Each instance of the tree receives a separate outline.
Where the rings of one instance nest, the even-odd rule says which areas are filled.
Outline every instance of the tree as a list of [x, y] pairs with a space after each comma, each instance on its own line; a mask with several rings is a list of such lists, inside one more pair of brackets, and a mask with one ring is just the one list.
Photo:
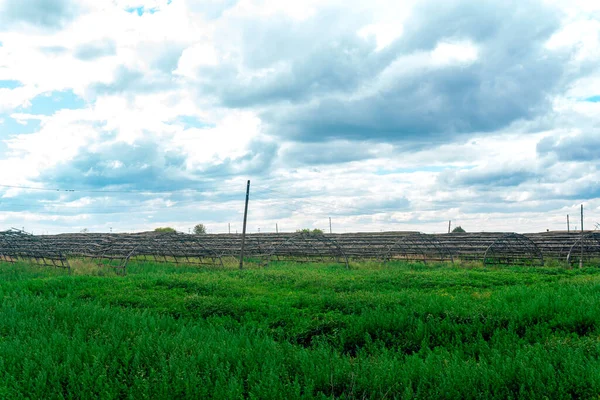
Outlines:
[[173, 228], [169, 227], [159, 227], [154, 230], [155, 232], [168, 233], [174, 233], [177, 231]]
[[80, 233], [87, 233], [90, 231], [86, 228], [82, 229], [81, 228]]
[[452, 231], [452, 233], [463, 233], [467, 232], [460, 226], [455, 227]]
[[311, 231], [309, 228], [304, 228], [306, 229], [302, 229], [295, 231], [298, 233], [304, 233], [316, 235], [321, 235], [324, 233], [323, 230], [319, 229], [316, 228]]
[[202, 223], [195, 225], [193, 229], [194, 234], [198, 235], [201, 234], [205, 234], [207, 233], [206, 228]]

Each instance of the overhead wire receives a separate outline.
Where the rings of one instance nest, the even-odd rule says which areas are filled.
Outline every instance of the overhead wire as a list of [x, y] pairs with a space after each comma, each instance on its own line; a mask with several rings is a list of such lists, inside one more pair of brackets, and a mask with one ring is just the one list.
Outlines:
[[131, 193], [142, 194], [146, 193], [151, 194], [170, 194], [188, 192], [206, 192], [205, 190], [199, 189], [188, 189], [190, 188], [175, 190], [164, 190], [142, 189], [123, 189], [119, 190], [115, 189], [102, 190], [98, 189], [84, 189], [86, 188], [76, 189], [53, 188], [12, 185], [0, 184], [0, 188], [30, 190], [45, 191], [60, 192], [67, 192], [74, 193], [72, 192], [91, 193]]
[[[4, 202], [0, 198], [0, 211], [17, 213], [30, 211], [34, 213], [51, 214], [56, 213], [55, 209], [71, 210], [75, 212], [79, 211], [88, 210], [124, 209], [128, 212], [143, 213], [160, 211], [165, 208], [171, 209], [182, 208], [189, 205], [201, 202], [206, 202], [206, 200], [191, 199], [179, 200], [168, 200], [174, 203], [170, 205], [155, 205], [144, 203], [145, 202], [126, 205], [97, 205], [89, 204], [77, 206], [70, 204], [72, 201], [58, 201], [54, 200], [34, 203], [8, 202]], [[0, 184], [0, 188], [45, 191], [68, 193], [78, 192], [83, 193], [122, 194], [154, 194], [159, 195], [188, 194], [190, 193], [207, 195], [230, 194], [233, 192], [221, 189], [209, 191], [202, 189], [192, 189], [188, 188], [179, 190], [146, 190], [142, 189], [138, 190], [105, 190], [83, 189], [70, 189], [38, 187], [19, 185], [12, 185]], [[22, 209], [27, 209], [22, 211], [14, 210], [15, 208]], [[212, 189], [217, 189], [217, 186], [212, 186]], [[154, 207], [154, 209], [148, 209], [145, 207]]]
[[[153, 205], [141, 203], [126, 205], [96, 205], [90, 204], [75, 206], [66, 201], [62, 203], [55, 201], [48, 203], [3, 203], [0, 199], [0, 211], [4, 212], [17, 213], [31, 212], [37, 214], [59, 214], [67, 216], [83, 214], [100, 214], [141, 213], [152, 213], [167, 209], [171, 210], [182, 209], [189, 205], [208, 201], [204, 200], [189, 199], [180, 201], [174, 200], [172, 205]], [[289, 199], [290, 193], [285, 193], [272, 187], [258, 184], [253, 186], [254, 190], [258, 189], [258, 193], [251, 193], [251, 199], [263, 200], [277, 203], [277, 208], [293, 212], [303, 211], [305, 205], [313, 206], [321, 209], [325, 208], [325, 211], [311, 211], [310, 214], [316, 216], [324, 216], [354, 211], [360, 211], [360, 207], [346, 206], [302, 197]], [[211, 195], [228, 194], [234, 192], [221, 189], [208, 192], [204, 190], [194, 189], [186, 189], [166, 191], [138, 190], [102, 190], [47, 188], [0, 184], [0, 187], [30, 190], [91, 193], [122, 194], [141, 194], [163, 194], [202, 193]], [[370, 213], [387, 213], [395, 211], [388, 209], [370, 209]], [[123, 210], [123, 211], [101, 212], [105, 210]], [[239, 201], [244, 201], [241, 193]], [[243, 192], [235, 190], [236, 195]], [[269, 193], [278, 196], [269, 197]], [[13, 210], [19, 208], [23, 210]]]

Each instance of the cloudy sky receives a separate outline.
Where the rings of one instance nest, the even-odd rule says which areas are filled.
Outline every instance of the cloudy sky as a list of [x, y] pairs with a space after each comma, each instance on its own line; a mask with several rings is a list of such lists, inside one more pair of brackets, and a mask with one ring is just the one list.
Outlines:
[[587, 229], [600, 222], [600, 2], [584, 0], [299, 0], [0, 0], [0, 230], [15, 227], [38, 233], [93, 231], [131, 232], [169, 225], [185, 232], [197, 223], [204, 223], [210, 232], [240, 231], [247, 178], [252, 180], [248, 228], [250, 232], [291, 231], [304, 227], [327, 229], [331, 216], [334, 232], [397, 230], [444, 232], [450, 220], [470, 231], [507, 231], [526, 232], [566, 229], [566, 215], [571, 214], [572, 228], [578, 227], [579, 204], [585, 203]]

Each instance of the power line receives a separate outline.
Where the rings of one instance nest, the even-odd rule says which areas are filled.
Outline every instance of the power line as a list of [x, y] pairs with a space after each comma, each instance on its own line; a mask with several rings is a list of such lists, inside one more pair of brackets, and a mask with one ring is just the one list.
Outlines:
[[[4, 203], [0, 200], [0, 207], [19, 208], [26, 210], [1, 210], [2, 212], [19, 213], [29, 212], [39, 214], [55, 214], [60, 213], [66, 216], [81, 214], [117, 214], [125, 212], [134, 213], [151, 213], [160, 211], [181, 209], [190, 204], [209, 203], [205, 200], [183, 200], [174, 202], [170, 205], [135, 204], [127, 205], [97, 205], [89, 204], [78, 206], [71, 205], [68, 201], [61, 203], [54, 201], [50, 203]], [[259, 200], [265, 200], [272, 203], [278, 208], [292, 213], [301, 211], [307, 205], [327, 209], [321, 212], [311, 212], [310, 215], [331, 215], [332, 212], [337, 214], [357, 212], [361, 215], [396, 212], [399, 210], [389, 209], [364, 209], [354, 206], [336, 204], [305, 198], [290, 198], [290, 193], [285, 193], [259, 184], [256, 188], [260, 190], [254, 197]], [[175, 191], [123, 190], [99, 190], [46, 188], [38, 187], [0, 184], [0, 187], [30, 190], [69, 192], [114, 193], [145, 193], [168, 194], [190, 192], [196, 193], [201, 191], [193, 189], [186, 189]], [[232, 192], [226, 191], [215, 191], [211, 192], [203, 192], [212, 195], [227, 194]], [[121, 212], [101, 212], [104, 210], [124, 210]], [[269, 194], [281, 195], [269, 198]], [[88, 210], [95, 212], [86, 212]]]
[[127, 190], [109, 190], [87, 189], [72, 189], [54, 188], [34, 187], [28, 186], [10, 185], [0, 184], [0, 187], [5, 188], [15, 189], [32, 190], [44, 191], [61, 192], [72, 192], [95, 193], [129, 193], [168, 194], [178, 193], [185, 192], [207, 192], [203, 190], [193, 189], [167, 190], [147, 190], [141, 189], [137, 190], [133, 189]]
[[91, 208], [89, 209], [108, 208], [132, 208], [146, 206], [154, 206], [166, 208], [172, 208], [180, 205], [197, 204], [199, 200], [184, 200], [180, 201], [170, 200], [173, 204], [169, 205], [163, 204], [150, 204], [146, 203], [153, 200], [147, 200], [147, 202], [136, 203], [125, 205], [107, 205], [97, 204], [73, 205], [70, 201], [60, 202], [56, 201], [48, 202], [44, 202], [41, 200], [35, 203], [7, 202], [0, 201], [0, 207], [29, 207], [52, 208], [61, 208], [82, 209]]

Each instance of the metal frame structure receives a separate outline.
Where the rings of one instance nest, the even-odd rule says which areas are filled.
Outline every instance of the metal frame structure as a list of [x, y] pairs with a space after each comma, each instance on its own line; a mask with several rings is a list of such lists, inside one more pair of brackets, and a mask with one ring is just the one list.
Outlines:
[[420, 233], [415, 231], [405, 231], [401, 232], [387, 232], [355, 233], [333, 234], [326, 234], [325, 236], [336, 241], [339, 246], [343, 249], [349, 260], [365, 260], [380, 261], [383, 253], [391, 246], [399, 240], [404, 237]]
[[591, 232], [579, 238], [570, 248], [566, 260], [568, 265], [578, 264], [582, 266], [589, 263], [591, 260], [596, 259], [600, 260], [600, 232]]
[[278, 261], [291, 261], [299, 263], [306, 263], [311, 262], [326, 263], [330, 262], [335, 263], [342, 264], [349, 269], [349, 263], [348, 258], [340, 245], [335, 241], [322, 234], [317, 234], [305, 232], [298, 232], [283, 242], [273, 246], [265, 257], [264, 266], [268, 266], [274, 259]]
[[515, 233], [509, 233], [502, 236], [489, 245], [484, 254], [483, 259], [484, 265], [517, 265], [544, 266], [544, 261], [543, 254], [535, 243], [530, 239], [523, 235]]
[[548, 232], [529, 234], [525, 234], [525, 236], [532, 240], [538, 247], [546, 259], [551, 258], [558, 260], [564, 260], [566, 259], [573, 244], [581, 238], [581, 232], [569, 231], [571, 232], [563, 231], [558, 232]]
[[427, 261], [448, 262], [454, 263], [453, 256], [449, 249], [434, 236], [420, 233], [416, 233], [402, 238], [394, 243], [393, 245], [389, 246], [381, 258], [384, 263], [395, 260], [416, 261], [427, 263]]
[[[548, 232], [520, 235], [502, 232], [459, 233], [420, 235], [416, 232], [386, 232], [326, 234], [317, 237], [300, 233], [263, 233], [246, 235], [245, 257], [263, 266], [272, 260], [331, 262], [346, 264], [353, 260], [407, 259], [417, 261], [474, 261], [488, 264], [510, 264], [539, 265], [547, 258], [567, 259], [571, 264], [581, 258], [582, 236], [581, 232]], [[124, 270], [129, 260], [147, 260], [155, 262], [170, 262], [175, 264], [222, 265], [228, 258], [239, 261], [241, 234], [212, 234], [196, 235], [147, 232], [134, 234], [82, 233], [45, 236], [33, 236], [14, 230], [4, 234], [4, 251], [0, 246], [0, 260], [11, 262], [17, 259], [39, 264], [66, 267], [66, 257], [104, 260], [103, 264]], [[584, 231], [583, 249], [588, 258], [595, 257], [596, 236], [590, 235]]]
[[35, 265], [59, 268], [68, 270], [70, 274], [70, 266], [66, 257], [58, 250], [45, 241], [35, 236], [16, 229], [9, 230], [0, 232], [0, 261], [11, 263], [15, 263], [20, 261], [29, 263]]
[[114, 268], [118, 273], [125, 274], [127, 265], [132, 258], [144, 262], [169, 263], [180, 265], [224, 267], [221, 256], [213, 250], [205, 246], [196, 235], [188, 235], [177, 233], [162, 233], [154, 235], [132, 235], [126, 239], [122, 236], [114, 238], [111, 242], [102, 246], [92, 257], [99, 266], [108, 266]]

